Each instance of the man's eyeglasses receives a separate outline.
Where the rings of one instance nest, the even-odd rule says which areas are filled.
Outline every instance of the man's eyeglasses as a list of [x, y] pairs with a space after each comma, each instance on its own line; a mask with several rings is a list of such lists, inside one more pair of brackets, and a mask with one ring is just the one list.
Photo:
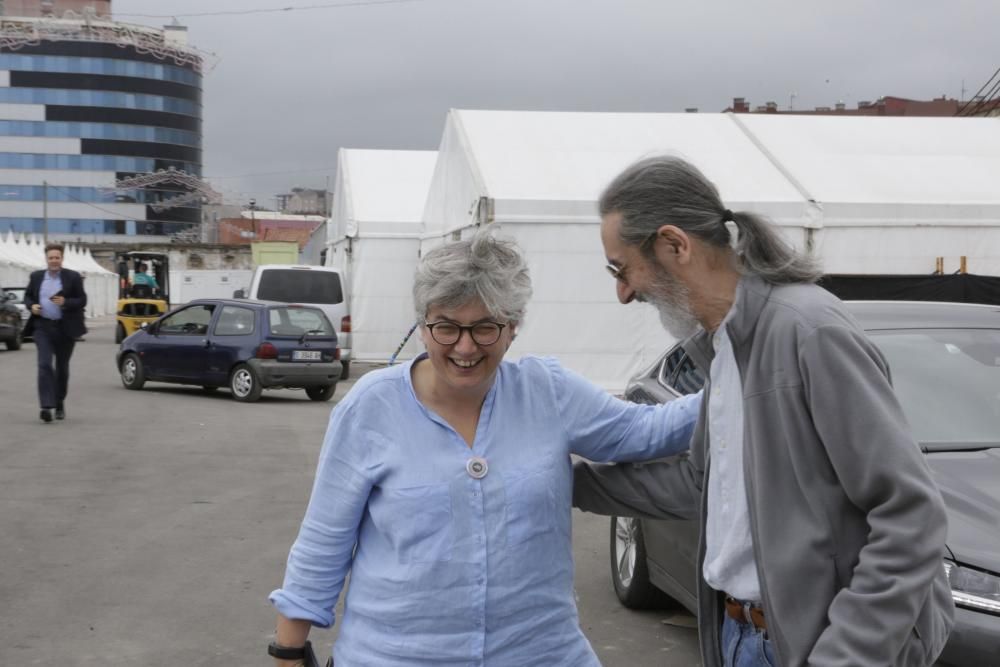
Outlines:
[[[624, 265], [619, 265], [609, 261], [605, 266], [606, 269], [615, 280], [623, 283], [627, 283], [626, 271], [627, 267]], [[647, 245], [657, 237], [658, 231], [656, 231], [645, 238], [639, 245], [640, 252], [644, 252]]]
[[468, 331], [472, 339], [477, 345], [484, 346], [492, 345], [498, 341], [504, 328], [509, 325], [490, 321], [482, 322], [470, 325], [461, 325], [447, 321], [438, 321], [431, 323], [425, 322], [425, 326], [429, 331], [433, 340], [442, 345], [452, 345], [457, 343], [461, 337], [463, 331]]

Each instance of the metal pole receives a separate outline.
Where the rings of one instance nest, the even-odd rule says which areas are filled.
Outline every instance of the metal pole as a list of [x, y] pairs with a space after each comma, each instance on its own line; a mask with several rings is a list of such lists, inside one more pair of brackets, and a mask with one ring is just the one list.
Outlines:
[[47, 181], [43, 181], [43, 239], [45, 244], [48, 245], [48, 214], [47, 210], [48, 198], [48, 185]]

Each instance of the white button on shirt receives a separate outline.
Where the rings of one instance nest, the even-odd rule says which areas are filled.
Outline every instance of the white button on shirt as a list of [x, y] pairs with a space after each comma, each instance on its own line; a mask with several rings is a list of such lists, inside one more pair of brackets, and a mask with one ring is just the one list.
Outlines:
[[702, 575], [711, 587], [742, 600], [760, 601], [760, 587], [754, 558], [743, 466], [743, 397], [739, 371], [724, 321], [712, 338], [716, 353], [710, 369], [711, 385], [708, 414], [709, 424], [710, 468], [708, 486], [706, 533], [706, 553]]

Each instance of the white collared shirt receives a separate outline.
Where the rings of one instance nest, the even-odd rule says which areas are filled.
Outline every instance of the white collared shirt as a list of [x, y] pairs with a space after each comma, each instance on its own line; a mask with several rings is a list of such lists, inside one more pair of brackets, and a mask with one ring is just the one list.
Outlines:
[[702, 575], [711, 587], [741, 600], [760, 602], [760, 586], [754, 557], [743, 465], [744, 424], [742, 386], [733, 348], [724, 321], [712, 337], [715, 354], [710, 370], [711, 388], [708, 411], [710, 447], [706, 531], [706, 552]]

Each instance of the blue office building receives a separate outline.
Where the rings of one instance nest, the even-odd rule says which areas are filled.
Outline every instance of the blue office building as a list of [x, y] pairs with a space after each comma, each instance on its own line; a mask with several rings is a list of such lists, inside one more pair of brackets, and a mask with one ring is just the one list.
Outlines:
[[[186, 29], [174, 26], [158, 29], [121, 23], [88, 15], [64, 18], [0, 16], [0, 234], [11, 230], [93, 242], [154, 240], [189, 232], [201, 223], [200, 200], [183, 181], [185, 176], [200, 177], [202, 166], [202, 55], [187, 44]], [[130, 189], [120, 187], [122, 181], [172, 168], [182, 178], [146, 178]]]

